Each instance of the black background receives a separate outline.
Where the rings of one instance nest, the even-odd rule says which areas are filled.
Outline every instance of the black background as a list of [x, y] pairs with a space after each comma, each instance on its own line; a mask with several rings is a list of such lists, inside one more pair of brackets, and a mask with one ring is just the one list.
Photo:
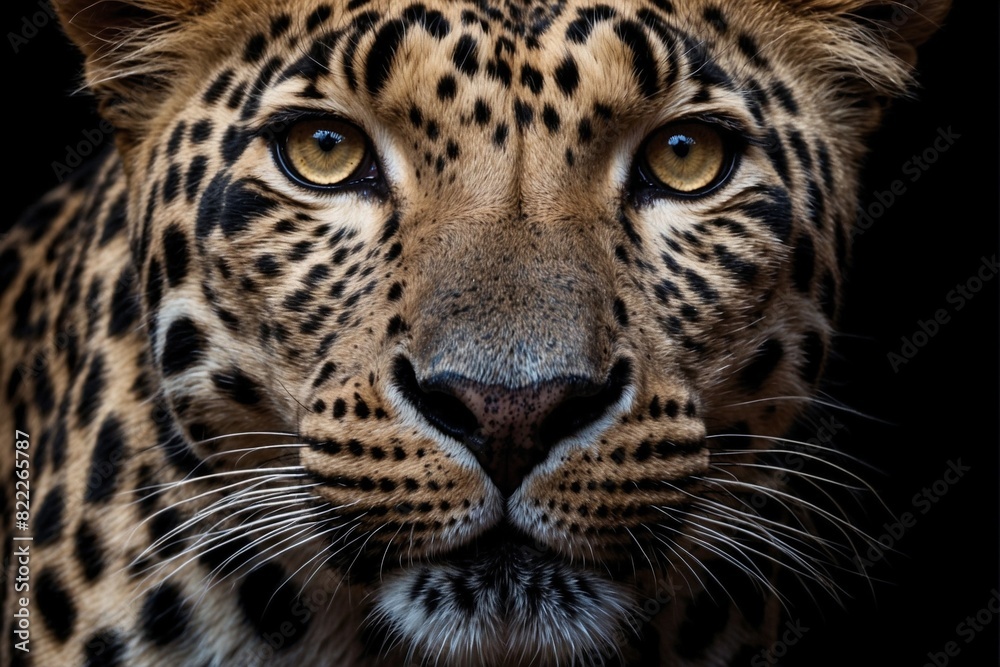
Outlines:
[[[835, 445], [874, 464], [883, 474], [868, 475], [893, 513], [913, 512], [917, 521], [869, 571], [876, 583], [847, 583], [852, 596], [842, 609], [827, 601], [792, 611], [808, 631], [780, 662], [785, 665], [923, 665], [953, 640], [961, 650], [948, 664], [970, 666], [997, 665], [998, 617], [968, 643], [955, 626], [984, 607], [998, 584], [998, 405], [998, 278], [994, 278], [958, 312], [945, 296], [977, 273], [983, 257], [992, 258], [998, 251], [998, 3], [958, 1], [944, 29], [921, 50], [921, 87], [916, 100], [897, 103], [873, 143], [861, 199], [866, 207], [896, 179], [904, 182], [906, 190], [857, 240], [834, 359], [828, 373], [830, 398], [875, 419], [832, 411], [844, 428], [835, 435]], [[3, 226], [58, 181], [51, 163], [66, 161], [66, 144], [76, 144], [99, 127], [88, 96], [74, 95], [81, 61], [52, 22], [14, 51], [8, 33], [22, 33], [22, 18], [41, 10], [36, 2], [5, 2], [3, 58], [5, 75], [4, 154], [8, 217]], [[942, 307], [952, 318], [909, 362], [894, 371], [886, 357]], [[924, 515], [913, 505], [912, 497], [941, 478], [951, 460], [972, 468]], [[915, 183], [903, 164], [932, 145], [941, 128], [960, 136]], [[883, 534], [888, 515], [869, 497], [868, 529], [875, 537]]]

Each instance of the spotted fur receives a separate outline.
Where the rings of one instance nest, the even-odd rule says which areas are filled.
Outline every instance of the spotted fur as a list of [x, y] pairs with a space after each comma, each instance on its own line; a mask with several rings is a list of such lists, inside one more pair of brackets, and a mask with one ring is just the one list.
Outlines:
[[[862, 539], [835, 510], [798, 499], [767, 461], [814, 395], [828, 351], [849, 253], [860, 163], [887, 101], [907, 91], [916, 48], [948, 10], [944, 0], [905, 6], [876, 0], [630, 0], [472, 1], [55, 0], [66, 30], [87, 56], [87, 82], [116, 131], [116, 148], [39, 202], [0, 247], [2, 432], [30, 434], [32, 653], [2, 647], [4, 664], [65, 665], [743, 665], [775, 636], [782, 571], [836, 591], [836, 554]], [[636, 182], [636, 153], [658, 126], [694, 117], [724, 129], [737, 145], [732, 175], [718, 189], [696, 198], [667, 197]], [[274, 151], [291, 124], [318, 114], [352, 122], [371, 138], [378, 178], [336, 191], [313, 191], [285, 175]], [[811, 534], [817, 521], [840, 529], [841, 545]], [[14, 475], [11, 448], [0, 455], [4, 480]], [[5, 637], [18, 601], [6, 598]], [[5, 522], [15, 501], [12, 486], [3, 496]], [[809, 450], [820, 463], [834, 453]]]

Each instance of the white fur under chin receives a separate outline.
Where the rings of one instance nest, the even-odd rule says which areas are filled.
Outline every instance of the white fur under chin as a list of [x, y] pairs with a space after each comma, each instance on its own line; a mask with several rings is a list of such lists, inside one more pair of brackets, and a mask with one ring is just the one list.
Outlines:
[[389, 641], [409, 651], [413, 662], [444, 667], [561, 667], [605, 664], [608, 657], [616, 655], [626, 632], [630, 632], [634, 600], [626, 587], [595, 574], [516, 547], [459, 563], [416, 565], [385, 578], [377, 593], [372, 621], [389, 630]]

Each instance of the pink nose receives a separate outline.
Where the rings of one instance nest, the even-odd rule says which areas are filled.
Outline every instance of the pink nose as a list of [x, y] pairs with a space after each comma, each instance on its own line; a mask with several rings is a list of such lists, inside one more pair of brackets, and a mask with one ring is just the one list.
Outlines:
[[473, 453], [486, 473], [505, 495], [511, 495], [535, 466], [543, 461], [554, 444], [599, 419], [620, 397], [630, 377], [630, 364], [623, 360], [616, 364], [602, 384], [588, 378], [562, 377], [549, 379], [534, 386], [511, 388], [500, 385], [483, 385], [453, 373], [442, 373], [420, 382], [408, 360], [400, 356], [395, 363], [396, 382], [406, 397], [431, 424], [447, 435], [464, 443]]

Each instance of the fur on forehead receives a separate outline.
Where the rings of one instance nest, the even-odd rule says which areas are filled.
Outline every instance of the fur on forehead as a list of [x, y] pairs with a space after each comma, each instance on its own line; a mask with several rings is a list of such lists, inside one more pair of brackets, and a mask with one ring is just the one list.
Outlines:
[[[261, 24], [282, 13], [307, 14], [320, 5], [331, 6], [333, 17], [353, 15], [343, 0], [331, 3], [318, 0], [290, 6], [268, 0], [63, 0], [53, 0], [65, 30], [86, 56], [86, 84], [98, 98], [101, 112], [122, 132], [119, 142], [127, 145], [169, 97], [183, 91], [186, 84], [202, 81], [203, 68], [243, 46], [239, 36], [261, 28]], [[675, 0], [673, 4], [683, 11], [685, 5], [700, 11], [711, 6], [738, 17], [746, 17], [757, 37], [800, 62], [814, 63], [810, 69], [829, 84], [834, 81], [841, 94], [895, 96], [905, 93], [910, 84], [910, 70], [915, 62], [915, 48], [936, 29], [950, 5], [950, 0], [923, 0], [919, 2], [887, 2], [883, 0], [790, 0], [782, 4], [764, 0], [745, 0], [709, 3], [698, 0]], [[654, 7], [649, 0], [612, 0], [608, 5]], [[385, 11], [391, 0], [366, 4], [363, 9]], [[407, 0], [397, 3], [400, 9], [416, 4]], [[595, 3], [578, 1], [581, 7]]]

